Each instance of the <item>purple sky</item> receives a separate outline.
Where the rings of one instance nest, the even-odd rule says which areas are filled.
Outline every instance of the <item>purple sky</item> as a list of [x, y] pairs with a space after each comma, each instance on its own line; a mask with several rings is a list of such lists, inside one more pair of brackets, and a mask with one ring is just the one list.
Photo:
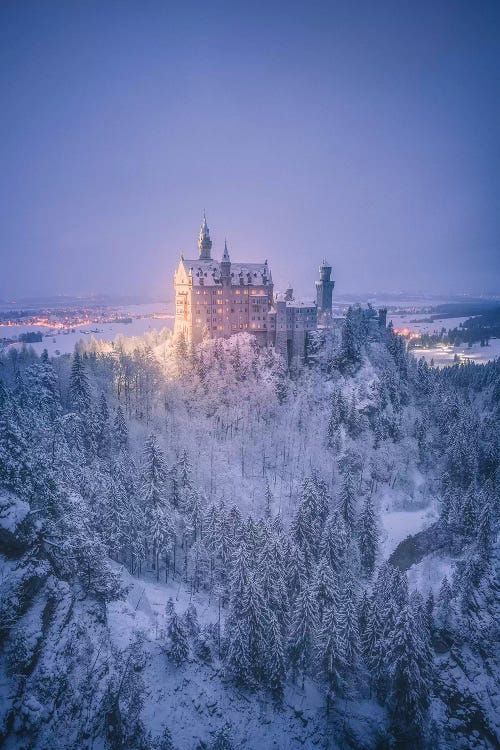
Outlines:
[[254, 2], [194, 2], [98, 0], [1, 0], [0, 7], [0, 297], [98, 292], [170, 296], [173, 271], [180, 251], [194, 255], [202, 211], [205, 207], [217, 257], [226, 237], [233, 260], [269, 260], [278, 287], [290, 279], [300, 291], [312, 293], [319, 262], [326, 256], [332, 263], [339, 293], [359, 291], [500, 292], [500, 4], [496, 2]]

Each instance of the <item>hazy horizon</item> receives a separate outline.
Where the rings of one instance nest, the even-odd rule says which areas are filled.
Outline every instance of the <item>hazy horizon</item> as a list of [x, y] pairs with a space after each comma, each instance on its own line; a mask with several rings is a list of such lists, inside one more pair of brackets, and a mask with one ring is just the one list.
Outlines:
[[497, 138], [500, 131], [500, 8], [497, 3], [426, 2], [414, 7], [389, 2], [352, 7], [349, 3], [181, 4], [122, 2], [4, 2], [0, 7], [0, 81], [2, 165], [0, 184], [0, 299], [92, 294], [170, 298], [179, 254], [194, 258], [203, 208], [207, 213], [215, 258], [220, 258], [226, 236], [233, 261], [268, 259], [277, 288], [290, 281], [300, 294], [313, 296], [319, 263], [325, 256], [332, 263], [337, 295], [372, 292], [491, 295], [500, 292], [500, 151]]

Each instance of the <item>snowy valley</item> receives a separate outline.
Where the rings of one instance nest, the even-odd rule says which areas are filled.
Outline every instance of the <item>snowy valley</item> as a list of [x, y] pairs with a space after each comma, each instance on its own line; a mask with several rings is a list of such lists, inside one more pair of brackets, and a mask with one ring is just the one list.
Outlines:
[[351, 307], [342, 331], [320, 330], [312, 336], [303, 368], [290, 372], [275, 351], [258, 347], [248, 333], [191, 347], [164, 329], [114, 343], [93, 340], [58, 358], [12, 348], [0, 358], [0, 741], [7, 750], [67, 748], [151, 750], [297, 749], [495, 748], [499, 741], [500, 694], [498, 684], [498, 527], [500, 464], [500, 361], [435, 368], [413, 357], [392, 328], [370, 333], [358, 308]]

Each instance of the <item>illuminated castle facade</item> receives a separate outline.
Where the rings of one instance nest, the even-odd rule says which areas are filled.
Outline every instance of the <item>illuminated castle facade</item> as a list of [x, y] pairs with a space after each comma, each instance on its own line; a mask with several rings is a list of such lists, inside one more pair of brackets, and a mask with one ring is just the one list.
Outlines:
[[[204, 215], [198, 242], [199, 257], [187, 260], [182, 254], [174, 277], [175, 297], [175, 335], [184, 335], [187, 341], [197, 343], [206, 338], [225, 338], [243, 331], [251, 333], [261, 346], [273, 346], [285, 356], [290, 364], [299, 364], [304, 358], [308, 334], [317, 328], [318, 316], [318, 305], [314, 302], [301, 302], [294, 299], [292, 289], [288, 289], [284, 294], [275, 296], [272, 275], [267, 260], [261, 263], [232, 262], [226, 242], [220, 262], [211, 256], [212, 243], [207, 222]], [[327, 265], [327, 270], [317, 283], [317, 295], [319, 301], [321, 287], [321, 314], [331, 312], [331, 306], [333, 283], [330, 279], [331, 267]]]

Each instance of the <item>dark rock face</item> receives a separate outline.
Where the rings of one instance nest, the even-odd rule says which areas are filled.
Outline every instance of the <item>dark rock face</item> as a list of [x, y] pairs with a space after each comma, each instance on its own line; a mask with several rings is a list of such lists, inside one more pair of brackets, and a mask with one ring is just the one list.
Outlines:
[[449, 551], [452, 543], [452, 536], [448, 527], [443, 521], [440, 520], [415, 535], [410, 535], [398, 545], [389, 558], [389, 563], [403, 571], [408, 570], [411, 566], [420, 562], [428, 555], [434, 552], [440, 551], [444, 552]]

